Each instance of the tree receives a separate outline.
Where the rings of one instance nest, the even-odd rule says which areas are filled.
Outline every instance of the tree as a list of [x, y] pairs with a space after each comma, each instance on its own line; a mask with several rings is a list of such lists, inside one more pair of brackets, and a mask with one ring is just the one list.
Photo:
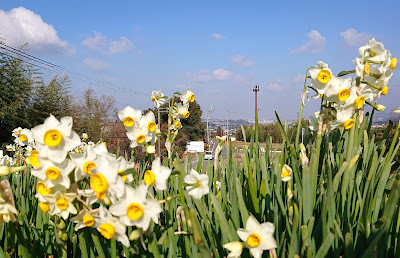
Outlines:
[[32, 122], [32, 126], [43, 123], [46, 118], [51, 114], [59, 119], [65, 116], [72, 116], [72, 109], [71, 105], [72, 97], [69, 92], [69, 88], [70, 82], [68, 74], [59, 74], [54, 76], [52, 80], [47, 85], [43, 83], [36, 89], [33, 95], [33, 100], [32, 107], [29, 113], [29, 116]]
[[33, 78], [35, 72], [32, 67], [23, 62], [21, 59], [8, 56], [4, 54], [0, 54], [0, 133], [0, 145], [12, 141], [11, 131], [18, 126], [30, 128], [31, 122], [26, 111], [28, 110], [31, 100], [31, 91], [34, 83]]
[[219, 125], [217, 129], [217, 134], [216, 132], [217, 136], [220, 136], [221, 138], [222, 134], [222, 129]]

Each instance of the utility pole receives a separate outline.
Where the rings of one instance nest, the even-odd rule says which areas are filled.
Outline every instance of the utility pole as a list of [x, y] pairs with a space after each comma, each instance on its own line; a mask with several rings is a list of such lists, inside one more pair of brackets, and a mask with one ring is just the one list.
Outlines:
[[207, 111], [206, 117], [207, 121], [207, 140], [209, 151], [210, 149], [210, 134], [212, 119], [212, 113], [216, 110], [213, 110], [212, 105], [210, 111]]
[[253, 85], [253, 90], [255, 93], [255, 124], [256, 124], [257, 108], [257, 92], [260, 90], [259, 85], [255, 85], [254, 87]]

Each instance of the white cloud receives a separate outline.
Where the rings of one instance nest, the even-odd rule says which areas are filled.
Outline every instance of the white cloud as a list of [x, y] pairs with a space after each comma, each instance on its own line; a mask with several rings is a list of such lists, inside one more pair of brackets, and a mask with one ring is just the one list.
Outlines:
[[272, 81], [267, 84], [267, 89], [271, 91], [278, 92], [283, 91], [285, 87], [282, 85], [282, 81], [278, 79], [273, 81]]
[[217, 33], [215, 33], [215, 32], [211, 34], [212, 37], [217, 40], [220, 40], [225, 38], [226, 37], [221, 34]]
[[215, 79], [218, 80], [222, 81], [231, 79], [233, 77], [233, 73], [231, 71], [223, 69], [217, 69], [212, 72], [213, 74]]
[[305, 77], [305, 75], [303, 74], [298, 74], [294, 77], [293, 81], [295, 84], [304, 83]]
[[291, 53], [306, 53], [311, 54], [320, 52], [324, 50], [326, 39], [316, 30], [312, 30], [307, 34], [308, 40], [295, 50], [292, 50]]
[[28, 48], [30, 52], [48, 54], [70, 54], [74, 53], [74, 49], [69, 46], [68, 42], [60, 39], [53, 25], [45, 23], [42, 19], [40, 15], [34, 13], [34, 12], [23, 7], [19, 7], [8, 11], [0, 10], [0, 38], [2, 38], [6, 44], [15, 48], [21, 46], [26, 43], [28, 43]]
[[99, 59], [91, 58], [87, 58], [83, 60], [83, 63], [90, 69], [96, 72], [102, 72], [106, 70], [110, 65], [106, 62], [103, 61]]
[[86, 47], [90, 50], [94, 52], [99, 52], [104, 54], [111, 55], [125, 52], [130, 50], [134, 48], [135, 47], [131, 41], [122, 35], [119, 40], [111, 40], [101, 33], [95, 31], [93, 36], [91, 37], [87, 37], [87, 38], [83, 40], [81, 44]]
[[350, 28], [345, 31], [341, 32], [340, 34], [343, 38], [346, 45], [351, 47], [356, 46], [360, 46], [365, 44], [368, 40], [372, 38], [372, 35], [369, 34], [365, 32], [359, 32], [355, 29], [354, 28]]
[[245, 56], [241, 55], [234, 55], [236, 56], [232, 56], [231, 59], [233, 63], [242, 65], [246, 67], [249, 67], [254, 65], [254, 61], [247, 59], [245, 59]]
[[211, 80], [212, 80], [212, 76], [210, 75], [210, 71], [208, 70], [199, 70], [201, 71], [190, 73], [186, 73], [186, 76], [190, 77], [194, 82], [203, 83], [207, 82]]

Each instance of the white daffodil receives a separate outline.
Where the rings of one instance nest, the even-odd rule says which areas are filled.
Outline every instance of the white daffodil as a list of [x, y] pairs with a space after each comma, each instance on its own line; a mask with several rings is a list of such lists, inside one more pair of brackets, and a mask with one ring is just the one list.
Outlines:
[[107, 239], [114, 239], [120, 242], [127, 247], [130, 245], [128, 237], [126, 234], [126, 226], [121, 223], [117, 218], [113, 217], [107, 209], [102, 206], [100, 206], [99, 211], [99, 220], [96, 224], [96, 227], [100, 234]]
[[109, 210], [113, 215], [119, 217], [122, 223], [123, 223], [127, 226], [135, 226], [141, 228], [145, 231], [149, 228], [150, 222], [152, 219], [154, 223], [158, 224], [159, 219], [158, 217], [162, 210], [159, 202], [155, 199], [151, 198], [147, 198], [147, 192], [148, 186], [142, 183], [135, 189], [130, 186], [126, 186], [126, 193], [125, 197], [111, 206]]
[[292, 176], [292, 168], [286, 164], [282, 167], [281, 174], [281, 179], [283, 182], [287, 182], [287, 181], [291, 180]]
[[153, 159], [151, 170], [146, 170], [144, 174], [144, 179], [145, 183], [149, 186], [154, 185], [155, 189], [158, 191], [166, 190], [167, 188], [166, 181], [170, 175], [171, 173], [171, 169], [167, 167], [161, 165], [161, 162], [159, 157], [154, 160]]
[[20, 127], [13, 129], [12, 134], [13, 136], [17, 138], [22, 130], [22, 128]]
[[44, 123], [33, 128], [32, 131], [33, 136], [36, 141], [37, 145], [37, 149], [42, 157], [45, 157], [49, 159], [54, 162], [61, 163], [66, 157], [69, 151], [73, 149], [80, 144], [80, 140], [79, 135], [72, 131], [72, 117], [64, 117], [59, 121], [51, 114], [44, 122]]
[[62, 193], [58, 191], [54, 194], [49, 194], [44, 196], [44, 197], [50, 205], [50, 209], [49, 214], [52, 215], [58, 215], [62, 217], [63, 219], [67, 219], [70, 214], [74, 214], [78, 213], [72, 202], [74, 201], [76, 197], [76, 193], [68, 193], [62, 194]]
[[222, 246], [225, 248], [229, 250], [230, 252], [227, 257], [228, 258], [236, 258], [241, 256], [243, 250], [244, 244], [243, 242], [231, 242], [224, 245]]
[[217, 180], [215, 183], [217, 190], [220, 191], [221, 187], [221, 182]]
[[[119, 175], [126, 171], [124, 170], [130, 169], [135, 167], [135, 163], [127, 161], [126, 160], [123, 156], [119, 156], [117, 160], [118, 166], [118, 173]], [[126, 174], [128, 175], [123, 175], [121, 176], [122, 180], [126, 183], [132, 182], [134, 180], [132, 174]]]
[[337, 109], [336, 121], [335, 119], [330, 125], [330, 129], [334, 129], [338, 127], [342, 127], [347, 130], [354, 126], [355, 122], [355, 121], [352, 117], [354, 113], [354, 108], [345, 108], [341, 109]]
[[182, 94], [180, 98], [183, 103], [186, 104], [190, 102], [193, 102], [195, 100], [195, 96], [193, 92], [189, 89], [191, 88], [187, 88], [186, 92], [183, 94]]
[[89, 206], [97, 202], [98, 202], [98, 200], [96, 192], [92, 189], [86, 189], [84, 190], [78, 190], [77, 193], [80, 196], [82, 196], [86, 198], [85, 200], [85, 204], [88, 206]]
[[130, 128], [134, 127], [137, 122], [141, 119], [141, 112], [140, 110], [136, 110], [129, 106], [127, 106], [122, 110], [118, 111], [118, 116], [119, 118], [124, 124], [127, 129]]
[[190, 113], [188, 110], [189, 108], [189, 104], [188, 102], [185, 104], [178, 103], [174, 105], [172, 114], [175, 119], [181, 118], [185, 118], [185, 119], [189, 117]]
[[86, 140], [87, 140], [89, 136], [88, 135], [87, 133], [82, 133], [81, 138], [81, 139], [85, 141]]
[[351, 92], [350, 88], [352, 85], [352, 80], [351, 78], [347, 78], [343, 79], [341, 78], [335, 77], [333, 78], [332, 78], [331, 82], [325, 93], [326, 100], [331, 101], [329, 102], [344, 103], [350, 96]]
[[70, 160], [66, 159], [60, 163], [55, 163], [48, 159], [44, 158], [40, 158], [39, 154], [38, 163], [41, 164], [37, 167], [33, 166], [31, 173], [32, 175], [37, 177], [41, 180], [46, 182], [47, 187], [52, 188], [57, 185], [59, 185], [67, 189], [70, 187], [70, 180], [68, 176], [73, 170], [75, 168], [75, 164]]
[[202, 196], [207, 194], [209, 193], [209, 189], [208, 184], [209, 179], [208, 175], [204, 174], [200, 174], [196, 171], [193, 169], [191, 169], [190, 174], [185, 176], [184, 181], [189, 186], [186, 186], [186, 190], [187, 190], [189, 195], [196, 199], [201, 199]]
[[172, 125], [171, 126], [171, 130], [177, 130], [182, 128], [182, 123], [181, 125], [180, 119], [175, 119], [177, 120], [174, 120]]
[[99, 213], [99, 209], [90, 210], [90, 211], [84, 208], [79, 212], [77, 216], [71, 218], [70, 221], [77, 224], [75, 227], [75, 229], [76, 231], [83, 228], [88, 227], [95, 227], [96, 221], [97, 219], [98, 221]]
[[319, 94], [325, 94], [326, 91], [329, 87], [331, 80], [334, 76], [333, 77], [332, 72], [328, 67], [328, 65], [320, 61], [319, 61], [315, 68], [312, 68], [309, 70], [312, 81], [311, 80], [311, 85], [314, 89], [318, 91]]
[[15, 151], [15, 145], [11, 144], [7, 145], [6, 146], [6, 150], [12, 152], [10, 151]]
[[147, 127], [136, 127], [131, 131], [127, 131], [127, 136], [131, 141], [130, 147], [133, 148], [134, 148], [138, 146], [143, 146], [152, 139], [152, 134], [148, 131]]
[[58, 191], [62, 191], [66, 189], [62, 186], [58, 185], [52, 188], [51, 188], [47, 185], [45, 181], [38, 181], [36, 185], [36, 188], [37, 192], [35, 195], [35, 196], [39, 201], [40, 202], [47, 202], [47, 201], [44, 197], [44, 196]]
[[91, 175], [91, 170], [95, 168], [96, 167], [95, 162], [97, 156], [95, 152], [91, 146], [87, 146], [87, 150], [85, 152], [77, 153], [70, 153], [70, 157], [73, 162], [74, 162], [76, 166], [75, 173], [75, 181], [78, 181], [82, 179]]
[[400, 114], [400, 108], [398, 108], [393, 111], [393, 112], [399, 114]]
[[15, 214], [16, 215], [18, 214], [18, 212], [14, 206], [14, 205], [11, 204], [6, 202], [3, 198], [0, 197], [0, 225], [5, 222], [7, 223], [11, 221], [15, 222], [16, 220]]
[[19, 145], [21, 146], [25, 146], [27, 145], [33, 141], [33, 136], [31, 130], [24, 128], [19, 132], [19, 136], [15, 138], [14, 142]]
[[153, 112], [151, 111], [150, 111], [145, 114], [147, 115], [143, 115], [140, 120], [139, 123], [139, 127], [147, 127], [148, 131], [151, 133], [155, 132], [156, 128], [157, 130], [157, 125], [155, 122], [155, 116]]
[[274, 224], [268, 222], [260, 224], [251, 214], [246, 222], [246, 229], [240, 228], [236, 231], [240, 239], [245, 242], [247, 247], [249, 248], [252, 255], [256, 258], [261, 257], [264, 250], [269, 250], [277, 247], [277, 244], [273, 236], [274, 230]]
[[366, 60], [374, 62], [383, 62], [386, 58], [386, 51], [382, 43], [380, 42], [376, 42], [375, 38], [372, 38], [372, 39], [368, 41], [366, 45], [359, 48], [359, 52], [360, 56]]
[[99, 156], [95, 163], [96, 167], [91, 170], [90, 183], [91, 187], [96, 193], [97, 198], [101, 200], [108, 195], [109, 198], [116, 199], [121, 198], [125, 192], [125, 185], [122, 179], [118, 174], [118, 163], [115, 159], [111, 160], [104, 156]]
[[160, 89], [159, 91], [152, 91], [151, 99], [154, 103], [157, 108], [161, 108], [159, 107], [164, 104], [166, 101], [166, 100], [163, 93], [162, 93]]

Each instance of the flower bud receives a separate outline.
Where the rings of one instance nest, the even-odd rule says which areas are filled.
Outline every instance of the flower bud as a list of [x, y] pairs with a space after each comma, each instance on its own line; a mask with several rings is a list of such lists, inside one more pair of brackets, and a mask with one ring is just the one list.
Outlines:
[[68, 239], [68, 235], [65, 231], [64, 234], [63, 232], [60, 238], [64, 241], [67, 241]]
[[66, 228], [66, 224], [65, 224], [64, 220], [61, 219], [58, 223], [57, 226], [58, 229], [62, 230]]
[[135, 240], [139, 239], [140, 235], [140, 231], [138, 230], [134, 230], [130, 233], [129, 238], [130, 241], [135, 241]]
[[376, 107], [377, 111], [383, 111], [387, 108], [385, 106], [378, 104]]
[[9, 175], [11, 173], [10, 168], [11, 167], [5, 166], [0, 166], [0, 175], [3, 176]]
[[146, 148], [146, 152], [150, 154], [154, 154], [155, 152], [155, 146], [151, 145], [148, 145]]

